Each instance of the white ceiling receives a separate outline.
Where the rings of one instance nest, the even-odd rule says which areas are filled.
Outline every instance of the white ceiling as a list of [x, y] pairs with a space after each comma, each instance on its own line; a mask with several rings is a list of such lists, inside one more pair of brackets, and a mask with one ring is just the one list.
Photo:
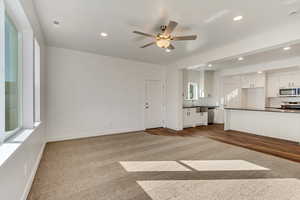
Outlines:
[[[228, 0], [224, 1], [216, 0], [203, 1], [187, 0], [68, 0], [34, 0], [36, 7], [46, 38], [48, 45], [85, 51], [93, 52], [105, 55], [118, 57], [153, 63], [158, 63], [162, 64], [169, 63], [187, 56], [198, 53], [243, 39], [244, 38], [284, 24], [299, 20], [299, 15], [289, 16], [289, 12], [300, 9], [300, 0]], [[199, 38], [195, 41], [180, 41], [173, 43], [176, 49], [169, 54], [155, 46], [143, 49], [138, 47], [151, 41], [151, 39], [143, 38], [132, 33], [133, 30], [137, 30], [152, 33], [157, 33], [160, 25], [166, 24], [170, 19], [179, 22], [179, 27], [174, 33], [180, 35], [197, 34]], [[237, 22], [233, 22], [232, 18], [238, 15], [244, 15], [244, 20]], [[53, 20], [57, 20], [62, 23], [59, 28], [53, 26]], [[100, 32], [106, 32], [110, 35], [104, 39], [100, 37]]]
[[[219, 60], [211, 62], [213, 70], [217, 70], [247, 66], [259, 64], [270, 63], [270, 62], [282, 60], [300, 56], [300, 44], [298, 43], [299, 44], [287, 45], [283, 45], [282, 47], [278, 47], [264, 51], [256, 52], [258, 53], [253, 53], [249, 55], [243, 56], [244, 60], [240, 61], [238, 60], [239, 56], [231, 58]], [[286, 47], [291, 47], [291, 49], [287, 51], [286, 52], [283, 48]], [[206, 66], [204, 68], [208, 69], [210, 68]]]

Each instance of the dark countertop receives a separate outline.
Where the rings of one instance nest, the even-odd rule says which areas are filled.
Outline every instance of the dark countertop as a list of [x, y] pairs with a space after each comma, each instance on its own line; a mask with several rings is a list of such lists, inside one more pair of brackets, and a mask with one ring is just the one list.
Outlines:
[[183, 106], [183, 109], [196, 108], [203, 108], [214, 109], [218, 107], [219, 106]]
[[265, 108], [259, 109], [261, 108], [256, 108], [240, 107], [226, 107], [223, 109], [232, 110], [236, 110], [253, 111], [270, 112], [288, 113], [295, 113], [300, 114], [300, 110], [293, 109], [289, 109], [273, 108]]

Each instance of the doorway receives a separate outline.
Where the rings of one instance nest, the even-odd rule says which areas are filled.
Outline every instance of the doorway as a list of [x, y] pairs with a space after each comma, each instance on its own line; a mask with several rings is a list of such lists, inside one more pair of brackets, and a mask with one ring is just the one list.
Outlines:
[[163, 125], [163, 93], [162, 82], [158, 80], [147, 80], [145, 84], [146, 89], [145, 108], [145, 128], [148, 129], [162, 127]]

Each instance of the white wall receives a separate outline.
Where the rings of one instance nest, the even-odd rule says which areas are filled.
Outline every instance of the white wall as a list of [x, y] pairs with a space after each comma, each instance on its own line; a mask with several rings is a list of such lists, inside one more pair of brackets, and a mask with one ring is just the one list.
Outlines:
[[145, 80], [160, 80], [164, 82], [164, 67], [160, 66], [94, 54], [64, 49], [49, 47], [47, 51], [47, 137], [49, 141], [93, 136], [100, 135], [133, 131], [144, 130], [144, 118]]
[[33, 178], [34, 177], [36, 168], [39, 162], [39, 159], [45, 143], [45, 110], [44, 106], [45, 104], [44, 71], [45, 73], [44, 56], [44, 42], [43, 35], [38, 22], [33, 4], [31, 0], [20, 0], [28, 17], [38, 41], [41, 47], [41, 120], [44, 122], [37, 129], [26, 138], [24, 142], [19, 142], [19, 145], [16, 151], [8, 158], [4, 164], [0, 166], [0, 199], [7, 200], [25, 200], [26, 196], [30, 189]]
[[166, 71], [166, 123], [166, 127], [175, 130], [182, 130], [183, 126], [183, 116], [182, 112], [183, 100], [183, 72], [184, 71], [175, 69], [173, 66], [169, 66]]

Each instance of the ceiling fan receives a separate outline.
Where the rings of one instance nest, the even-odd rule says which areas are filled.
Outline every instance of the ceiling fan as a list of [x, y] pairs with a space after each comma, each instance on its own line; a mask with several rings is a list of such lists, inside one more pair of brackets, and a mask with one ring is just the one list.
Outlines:
[[160, 27], [160, 28], [162, 32], [157, 34], [157, 35], [145, 33], [138, 31], [133, 31], [133, 33], [141, 35], [152, 38], [156, 41], [151, 42], [142, 46], [141, 47], [141, 48], [145, 48], [155, 44], [159, 47], [162, 48], [172, 50], [176, 48], [171, 44], [171, 41], [193, 40], [196, 40], [197, 36], [198, 35], [179, 36], [172, 36], [171, 34], [174, 30], [177, 27], [178, 23], [174, 21], [170, 21], [168, 25], [166, 26], [164, 25]]

